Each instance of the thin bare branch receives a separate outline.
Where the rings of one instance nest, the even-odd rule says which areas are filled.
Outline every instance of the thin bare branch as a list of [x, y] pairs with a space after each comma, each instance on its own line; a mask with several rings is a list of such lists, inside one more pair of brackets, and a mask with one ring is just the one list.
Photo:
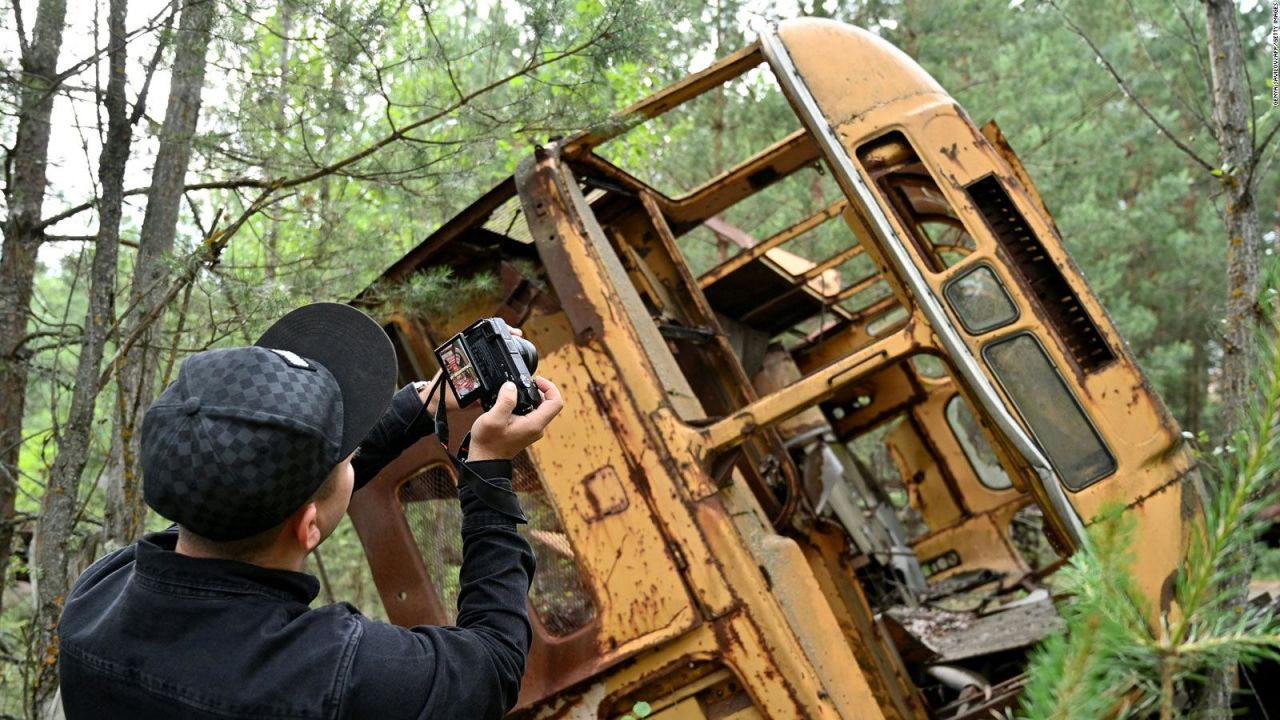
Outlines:
[[[284, 189], [304, 184], [334, 173], [374, 154], [383, 148], [400, 140], [410, 131], [436, 121], [458, 110], [477, 98], [487, 94], [517, 78], [531, 73], [545, 66], [569, 57], [579, 55], [599, 42], [601, 35], [597, 33], [585, 42], [563, 53], [551, 57], [525, 63], [521, 68], [462, 96], [445, 108], [402, 126], [360, 151], [308, 173], [292, 178], [280, 180], [273, 186], [277, 189]], [[241, 187], [267, 187], [270, 183], [261, 180], [258, 185], [246, 184]]]
[[1187, 30], [1187, 35], [1184, 39], [1191, 50], [1190, 55], [1194, 57], [1201, 76], [1201, 81], [1205, 88], [1212, 88], [1211, 74], [1202, 57], [1202, 53], [1205, 46], [1205, 40], [1199, 37], [1192, 21], [1180, 4], [1176, 1], [1171, 3], [1175, 9], [1184, 26]]
[[[1179, 85], [1191, 86], [1184, 69], [1179, 64], [1177, 68], [1185, 83], [1169, 83], [1160, 71], [1161, 63], [1157, 62], [1151, 53], [1149, 45], [1144, 38], [1141, 32], [1135, 33], [1138, 43], [1151, 66], [1152, 70], [1160, 77], [1162, 86], [1171, 89], [1171, 94], [1178, 103], [1188, 112], [1195, 117], [1202, 127], [1212, 135], [1213, 131], [1213, 125], [1196, 104], [1185, 99], [1178, 90]], [[1138, 12], [1132, 0], [1126, 0], [1130, 15], [1136, 25], [1138, 21]], [[1199, 51], [1192, 54], [1199, 58]]]
[[1049, 0], [1049, 4], [1057, 11], [1069, 28], [1087, 44], [1096, 58], [1104, 67], [1125, 94], [1159, 131], [1194, 162], [1207, 171], [1213, 171], [1214, 165], [1206, 161], [1193, 149], [1172, 133], [1150, 110], [1137, 96], [1126, 81], [1085, 31], [1066, 14], [1055, 0]]
[[18, 38], [21, 56], [23, 58], [27, 57], [29, 53], [29, 43], [24, 25], [22, 6], [21, 8], [20, 0], [11, 0], [15, 18], [15, 28]]
[[455, 74], [451, 60], [431, 20], [431, 14], [428, 10], [424, 8], [424, 22], [438, 50], [448, 78], [456, 96], [461, 98], [464, 94]]
[[129, 352], [157, 319], [163, 316], [169, 305], [184, 287], [195, 280], [201, 268], [209, 264], [215, 264], [231, 238], [247, 221], [269, 204], [273, 189], [266, 189], [261, 192], [252, 204], [224, 230], [216, 230], [203, 239], [198, 249], [189, 257], [184, 269], [170, 284], [164, 293], [145, 315], [139, 318], [131, 333], [121, 341], [115, 354], [106, 365], [98, 379], [97, 387], [100, 391], [119, 369]]
[[146, 101], [155, 71], [169, 43], [172, 33], [172, 26], [178, 11], [177, 3], [172, 3], [170, 12], [166, 20], [152, 57], [146, 67], [143, 84], [138, 93], [129, 121], [130, 126], [136, 126], [145, 113]]
[[168, 355], [165, 368], [161, 375], [163, 385], [168, 385], [172, 378], [174, 368], [180, 352], [180, 341], [185, 328], [191, 298], [193, 283], [187, 283], [183, 291], [183, 300], [178, 315], [178, 323], [173, 335], [173, 340]]
[[[88, 66], [95, 63], [111, 50], [110, 44], [104, 47], [95, 48], [94, 52], [58, 73], [55, 78], [55, 86], [72, 77]], [[151, 32], [166, 22], [160, 20], [166, 12], [173, 13], [175, 9], [171, 5], [167, 11], [163, 10], [150, 18], [145, 24], [127, 33], [125, 39], [126, 43], [141, 35]]]
[[1260, 141], [1255, 142], [1255, 150], [1254, 152], [1255, 164], [1264, 154], [1268, 145], [1274, 140], [1280, 130], [1280, 118], [1277, 118], [1277, 122]]
[[[288, 189], [336, 174], [394, 143], [408, 139], [408, 133], [445, 117], [478, 98], [492, 92], [519, 77], [529, 75], [544, 67], [585, 52], [598, 43], [603, 36], [603, 30], [582, 43], [564, 52], [524, 63], [519, 69], [466, 94], [446, 107], [393, 130], [385, 136], [355, 153], [297, 176], [273, 179], [242, 177], [186, 184], [183, 191], [204, 190], [269, 189], [273, 190]], [[63, 210], [38, 222], [37, 229], [43, 229], [93, 208], [98, 202], [94, 199]], [[149, 188], [133, 188], [122, 193], [126, 197], [146, 193]]]
[[1252, 184], [1260, 178], [1267, 178], [1271, 167], [1280, 153], [1272, 153], [1269, 157], [1265, 157], [1267, 148], [1277, 136], [1277, 132], [1280, 131], [1280, 123], [1278, 123], [1269, 130], [1267, 134], [1257, 146], [1254, 155], [1254, 160], [1247, 181]]

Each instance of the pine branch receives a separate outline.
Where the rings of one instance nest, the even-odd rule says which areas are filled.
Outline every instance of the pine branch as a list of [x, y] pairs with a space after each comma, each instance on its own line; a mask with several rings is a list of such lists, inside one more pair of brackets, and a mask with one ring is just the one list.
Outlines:
[[1164, 617], [1156, 637], [1144, 618], [1143, 599], [1130, 568], [1134, 520], [1117, 508], [1105, 510], [1090, 531], [1091, 545], [1077, 552], [1062, 575], [1069, 602], [1061, 608], [1068, 634], [1048, 639], [1032, 657], [1022, 711], [1029, 718], [1067, 718], [1137, 716], [1177, 717], [1186, 688], [1199, 686], [1212, 669], [1280, 660], [1280, 620], [1271, 609], [1246, 605], [1245, 598], [1252, 559], [1250, 548], [1267, 525], [1261, 511], [1280, 500], [1274, 480], [1280, 473], [1280, 351], [1277, 347], [1280, 268], [1271, 267], [1264, 281], [1265, 326], [1260, 331], [1254, 402], [1243, 412], [1238, 432], [1205, 463], [1216, 489], [1205, 503], [1203, 521], [1194, 528], [1175, 591], [1180, 616], [1173, 620]]
[[1077, 552], [1062, 573], [1063, 591], [1073, 599], [1061, 609], [1067, 627], [1066, 634], [1047, 641], [1033, 657], [1028, 669], [1029, 680], [1022, 710], [1026, 717], [1055, 719], [1111, 717], [1129, 712], [1131, 691], [1147, 677], [1154, 679], [1159, 661], [1158, 647], [1146, 624], [1143, 604], [1131, 571], [1135, 521], [1118, 506], [1105, 509], [1090, 529], [1090, 546]]

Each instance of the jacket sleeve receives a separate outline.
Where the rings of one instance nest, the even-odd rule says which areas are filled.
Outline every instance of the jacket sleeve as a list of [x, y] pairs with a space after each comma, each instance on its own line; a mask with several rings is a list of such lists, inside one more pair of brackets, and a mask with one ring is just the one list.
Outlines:
[[434, 422], [414, 385], [410, 383], [399, 390], [393, 397], [390, 405], [362, 442], [352, 464], [355, 475], [355, 489], [359, 490], [376, 476], [385, 466], [393, 461], [409, 447], [422, 438], [434, 432]]
[[408, 629], [359, 617], [361, 633], [353, 657], [341, 715], [346, 718], [418, 718], [501, 719], [516, 703], [531, 641], [527, 599], [535, 564], [531, 547], [516, 530], [516, 519], [481, 500], [471, 486], [482, 478], [490, 488], [498, 487], [511, 495], [511, 464], [507, 460], [470, 463], [480, 477], [472, 476], [461, 484], [463, 558], [460, 572], [457, 623], [454, 627], [420, 626]]

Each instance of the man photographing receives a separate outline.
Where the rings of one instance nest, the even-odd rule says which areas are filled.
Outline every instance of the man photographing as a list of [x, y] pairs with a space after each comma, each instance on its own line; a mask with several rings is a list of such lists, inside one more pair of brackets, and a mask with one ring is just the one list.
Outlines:
[[[526, 415], [515, 415], [516, 388], [508, 383], [471, 427], [468, 459], [459, 471], [463, 546], [457, 626], [402, 628], [366, 618], [346, 602], [310, 609], [320, 589], [316, 578], [302, 571], [306, 556], [334, 532], [354, 492], [435, 427], [426, 385], [409, 385], [392, 395], [397, 366], [391, 342], [376, 322], [350, 306], [322, 303], [299, 308], [272, 326], [255, 346], [208, 351], [191, 356], [143, 419], [142, 455], [145, 501], [178, 527], [152, 534], [96, 563], [80, 577], [67, 600], [59, 630], [63, 705], [69, 718], [500, 718], [515, 704], [531, 640], [526, 599], [534, 569], [532, 550], [515, 528], [524, 518], [510, 482], [512, 458], [537, 439], [563, 406], [558, 389], [546, 379], [536, 379], [543, 402]], [[456, 408], [443, 387], [445, 407]]]

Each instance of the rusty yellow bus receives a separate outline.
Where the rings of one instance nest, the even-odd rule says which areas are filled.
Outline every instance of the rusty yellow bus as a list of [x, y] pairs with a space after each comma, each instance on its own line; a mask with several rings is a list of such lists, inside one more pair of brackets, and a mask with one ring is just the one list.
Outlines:
[[[442, 314], [380, 305], [408, 380], [435, 373], [431, 348], [479, 316], [501, 316], [541, 348], [540, 372], [559, 382], [567, 400], [564, 415], [514, 466], [539, 566], [530, 596], [535, 639], [515, 718], [981, 718], [1016, 701], [1028, 647], [1055, 628], [1051, 578], [1105, 504], [1121, 503], [1141, 527], [1140, 583], [1155, 612], [1171, 612], [1173, 575], [1198, 508], [1191, 460], [1176, 426], [1070, 258], [1048, 211], [1016, 156], [994, 125], [980, 128], [916, 62], [872, 33], [832, 21], [800, 18], [763, 32], [755, 43], [627, 108], [607, 124], [537, 148], [504, 180], [389, 269], [381, 282], [395, 284], [432, 269], [492, 278]], [[461, 551], [454, 475], [438, 444], [428, 438], [410, 450], [353, 500], [351, 513], [389, 618], [406, 625], [453, 620]], [[776, 88], [776, 111], [792, 128], [745, 158], [710, 164], [708, 177], [688, 178], [626, 149], [639, 136], [745, 79]]]

